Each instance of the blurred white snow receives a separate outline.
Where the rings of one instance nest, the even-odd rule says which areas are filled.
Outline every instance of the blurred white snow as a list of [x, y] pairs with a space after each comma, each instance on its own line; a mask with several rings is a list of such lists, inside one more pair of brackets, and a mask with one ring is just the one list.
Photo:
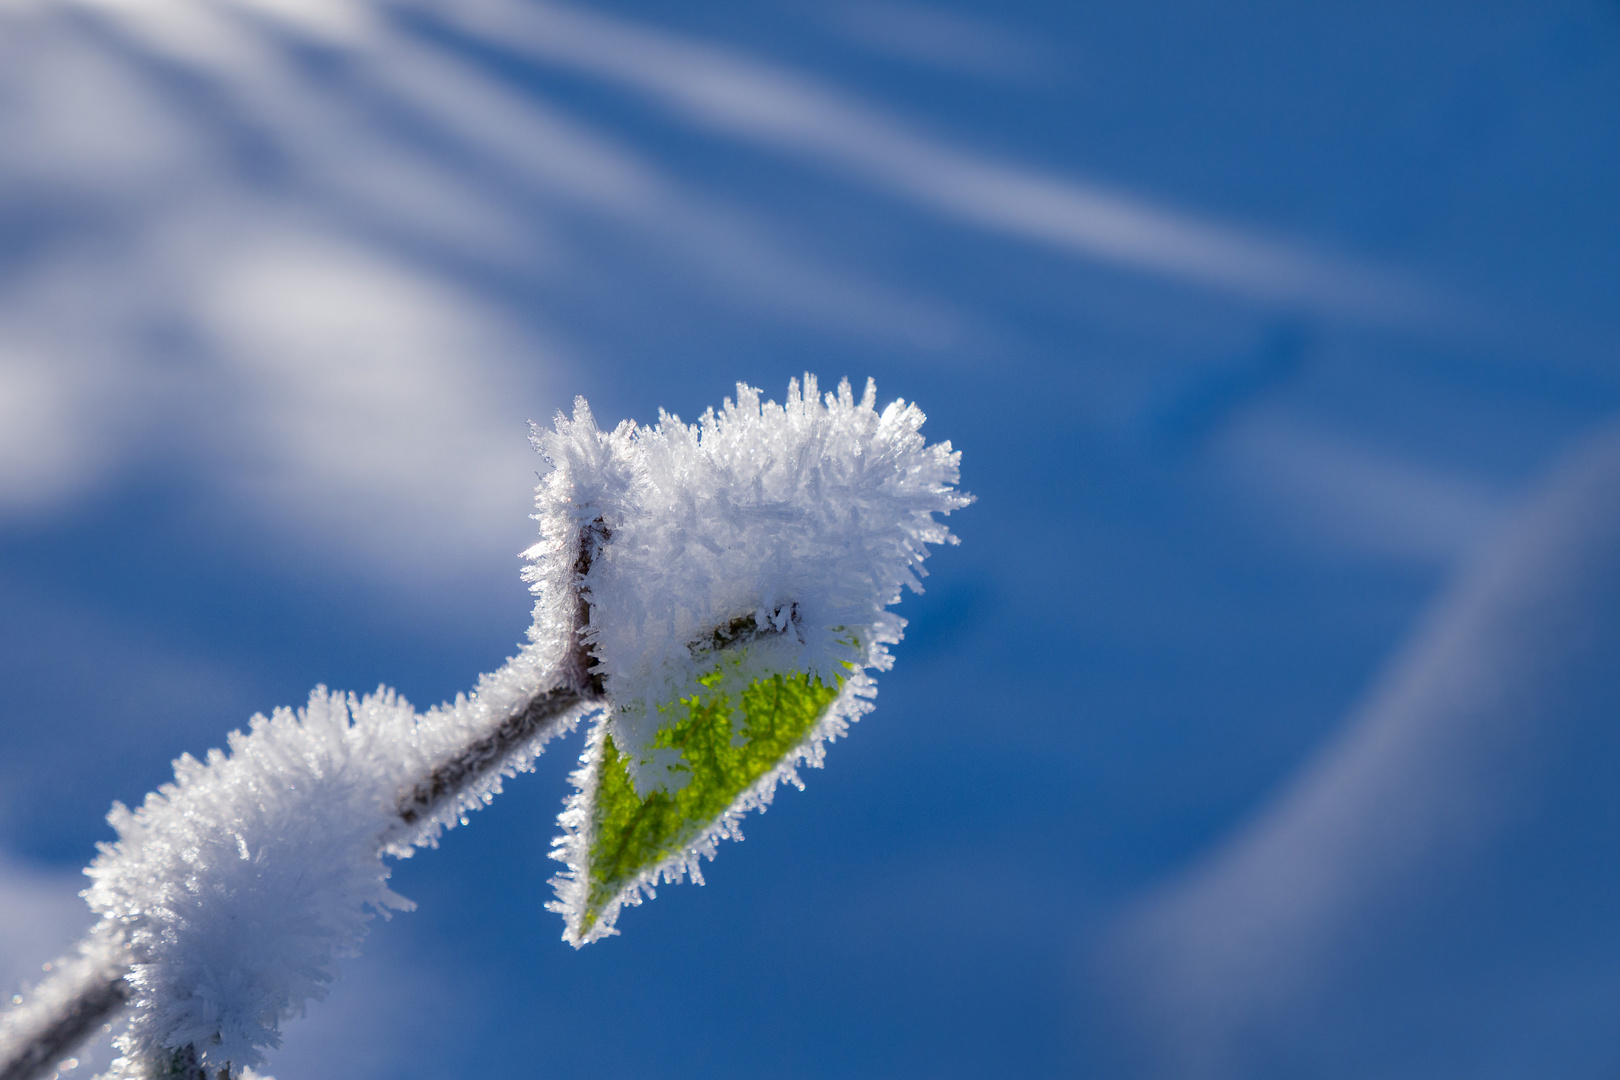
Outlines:
[[846, 0], [817, 6], [815, 14], [852, 41], [885, 56], [941, 68], [951, 72], [1016, 82], [1059, 76], [1061, 69], [1060, 57], [1049, 42], [1042, 42], [994, 21], [911, 0]]
[[470, 32], [639, 91], [694, 125], [828, 166], [959, 224], [1044, 246], [1060, 253], [1321, 311], [1379, 319], [1411, 319], [1437, 303], [1417, 290], [1416, 283], [1080, 180], [1057, 177], [950, 145], [827, 85], [726, 48], [641, 27], [577, 7], [541, 2], [517, 5], [495, 0], [475, 0], [443, 10], [442, 15]]
[[1613, 854], [1620, 830], [1614, 795], [1620, 752], [1620, 431], [1613, 430], [1575, 453], [1474, 559], [1390, 664], [1342, 732], [1243, 828], [1127, 917], [1111, 947], [1109, 979], [1124, 990], [1123, 1012], [1146, 1031], [1164, 1075], [1183, 1077], [1526, 1075], [1526, 1067], [1565, 1077], [1609, 1075], [1620, 1060], [1620, 1043], [1599, 1034], [1614, 1027], [1601, 1005], [1620, 991], [1620, 941], [1614, 937]]
[[1474, 475], [1419, 460], [1406, 459], [1373, 442], [1337, 432], [1320, 418], [1302, 416], [1275, 408], [1262, 409], [1231, 424], [1216, 442], [1216, 457], [1229, 482], [1252, 504], [1259, 518], [1296, 539], [1299, 547], [1331, 557], [1392, 560], [1446, 566], [1490, 538], [1509, 503], [1509, 495]]
[[[567, 234], [580, 217], [659, 249], [738, 302], [870, 337], [937, 342], [961, 333], [962, 315], [931, 299], [799, 253], [780, 228], [686, 187], [621, 139], [397, 27], [410, 12], [653, 98], [680, 118], [848, 175], [952, 220], [1083, 258], [1335, 310], [1381, 306], [1392, 284], [1360, 268], [1122, 194], [983, 157], [920, 132], [849, 95], [736, 51], [557, 4], [421, 5], [295, 0], [70, 0], [46, 5], [11, 1], [0, 9], [0, 191], [21, 221], [0, 301], [0, 515], [49, 513], [143, 467], [191, 472], [220, 496], [292, 538], [318, 536], [323, 556], [432, 576], [517, 551], [528, 529], [520, 513], [533, 472], [522, 423], [546, 417], [582, 356], [536, 320], [468, 289], [466, 269], [512, 267], [556, 283], [592, 261]], [[329, 49], [347, 67], [339, 80], [298, 61], [309, 48]], [[887, 26], [923, 15], [894, 5], [860, 16]], [[969, 30], [941, 25], [924, 37], [959, 50]], [[981, 37], [979, 45], [1009, 53], [1009, 41]]]

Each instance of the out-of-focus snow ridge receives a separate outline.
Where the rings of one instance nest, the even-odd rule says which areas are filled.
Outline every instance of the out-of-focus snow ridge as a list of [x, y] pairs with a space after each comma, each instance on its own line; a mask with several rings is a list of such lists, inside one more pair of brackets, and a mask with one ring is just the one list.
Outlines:
[[1332, 1004], [1372, 992], [1359, 981], [1400, 971], [1434, 986], [1398, 996], [1377, 1023], [1428, 1023], [1413, 998], [1436, 1002], [1447, 1040], [1404, 1059], [1397, 1044], [1347, 1050], [1348, 1069], [1377, 1071], [1383, 1053], [1407, 1067], [1429, 1061], [1436, 1075], [1484, 1075], [1517, 1039], [1535, 1041], [1534, 1059], [1584, 1076], [1586, 1045], [1563, 1034], [1582, 1029], [1591, 994], [1608, 1001], [1617, 983], [1611, 924], [1614, 765], [1620, 755], [1620, 431], [1612, 427], [1577, 451], [1468, 564], [1340, 733], [1248, 823], [1130, 915], [1113, 944], [1111, 975], [1126, 991], [1115, 1004], [1157, 1036], [1151, 1041], [1169, 1073], [1208, 1079], [1287, 1074], [1333, 1031]]

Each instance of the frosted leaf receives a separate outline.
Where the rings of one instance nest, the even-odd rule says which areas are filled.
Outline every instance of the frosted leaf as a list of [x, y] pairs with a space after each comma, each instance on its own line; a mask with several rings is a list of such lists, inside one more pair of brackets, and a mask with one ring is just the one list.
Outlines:
[[[568, 869], [554, 880], [569, 942], [579, 945], [610, 933], [622, 905], [639, 903], [661, 881], [700, 880], [699, 856], [713, 857], [719, 839], [737, 836], [745, 812], [767, 805], [779, 781], [798, 783], [797, 765], [821, 766], [825, 745], [872, 707], [873, 672], [892, 663], [886, 647], [900, 640], [905, 621], [888, 610], [906, 586], [918, 591], [927, 544], [955, 541], [936, 518], [971, 501], [956, 489], [959, 455], [946, 443], [928, 446], [919, 431], [924, 415], [900, 400], [877, 412], [872, 383], [858, 401], [847, 382], [821, 400], [809, 375], [790, 384], [786, 403], [762, 402], [759, 391], [739, 384], [737, 398], [690, 426], [665, 413], [653, 428], [598, 429], [584, 401], [535, 442], [555, 468], [537, 491], [543, 540], [532, 552], [531, 582], [542, 597], [580, 588], [591, 609], [586, 640], [613, 708], [593, 726], [554, 854]], [[551, 553], [581, 528], [595, 530], [590, 558], [567, 567]]]

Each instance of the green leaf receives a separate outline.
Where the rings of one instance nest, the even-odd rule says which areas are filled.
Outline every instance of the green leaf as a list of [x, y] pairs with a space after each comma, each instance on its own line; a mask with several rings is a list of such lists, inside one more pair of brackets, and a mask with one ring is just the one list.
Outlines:
[[679, 750], [683, 760], [672, 768], [687, 780], [676, 792], [657, 789], [640, 796], [630, 774], [628, 761], [609, 735], [604, 740], [590, 825], [588, 888], [579, 933], [588, 935], [609, 904], [641, 874], [687, 849], [747, 791], [802, 743], [840, 692], [844, 679], [831, 686], [804, 673], [772, 674], [750, 679], [742, 672], [746, 650], [738, 650], [699, 678], [691, 694], [657, 708], [663, 719], [652, 742], [653, 750]]

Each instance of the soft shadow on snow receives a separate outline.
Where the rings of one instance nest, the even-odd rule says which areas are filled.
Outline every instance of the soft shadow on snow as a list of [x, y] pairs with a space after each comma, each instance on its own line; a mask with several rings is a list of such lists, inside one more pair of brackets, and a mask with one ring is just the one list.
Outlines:
[[1150, 1074], [1182, 1077], [1353, 1076], [1516, 1076], [1530, 1068], [1567, 1077], [1610, 1075], [1620, 1060], [1620, 1040], [1605, 1003], [1620, 993], [1620, 938], [1615, 934], [1620, 820], [1611, 795], [1620, 763], [1620, 432], [1612, 429], [1568, 460], [1491, 546], [1480, 552], [1385, 672], [1340, 736], [1256, 817], [1193, 871], [1142, 903], [1118, 928], [1102, 970], [1131, 1037], [1122, 1051]]

